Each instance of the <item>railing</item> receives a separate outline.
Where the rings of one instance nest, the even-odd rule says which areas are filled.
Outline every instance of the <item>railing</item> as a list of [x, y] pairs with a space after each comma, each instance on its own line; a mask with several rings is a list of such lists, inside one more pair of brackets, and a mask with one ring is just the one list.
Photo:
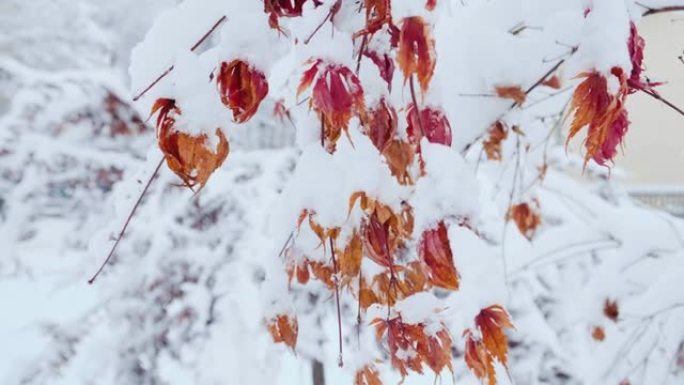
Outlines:
[[647, 187], [630, 188], [629, 191], [630, 196], [648, 206], [668, 212], [673, 215], [680, 217], [684, 217], [684, 186], [651, 186]]

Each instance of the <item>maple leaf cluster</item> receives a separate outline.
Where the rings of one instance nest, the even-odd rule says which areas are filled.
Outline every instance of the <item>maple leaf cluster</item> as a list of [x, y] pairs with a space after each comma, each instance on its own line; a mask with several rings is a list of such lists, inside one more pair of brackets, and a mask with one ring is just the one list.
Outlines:
[[[627, 96], [639, 90], [643, 90], [658, 94], [653, 88], [659, 84], [642, 79], [644, 40], [639, 34], [635, 25], [631, 22], [630, 29], [630, 35], [627, 46], [632, 66], [631, 73], [627, 74], [621, 67], [613, 67], [607, 75], [595, 70], [579, 74], [578, 78], [583, 79], [574, 92], [570, 107], [574, 114], [566, 144], [586, 126], [587, 134], [584, 142], [585, 152], [585, 167], [590, 159], [600, 165], [604, 166], [613, 161], [628, 129], [630, 123], [625, 105]], [[612, 93], [609, 89], [609, 79], [618, 84], [617, 90]]]

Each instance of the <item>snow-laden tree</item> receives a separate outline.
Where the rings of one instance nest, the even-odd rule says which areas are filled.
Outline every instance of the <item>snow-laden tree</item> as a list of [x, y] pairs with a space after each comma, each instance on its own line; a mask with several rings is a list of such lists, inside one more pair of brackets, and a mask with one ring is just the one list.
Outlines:
[[[76, 263], [42, 285], [79, 280], [65, 295], [86, 303], [60, 318], [42, 314], [38, 327], [49, 337], [46, 348], [31, 352], [12, 370], [8, 383], [120, 384], [270, 382], [280, 373], [282, 384], [301, 381], [278, 362], [295, 350], [299, 359], [324, 362], [327, 382], [367, 384], [427, 381], [450, 370], [459, 383], [495, 382], [571, 384], [673, 384], [682, 380], [682, 293], [675, 289], [683, 268], [680, 221], [635, 205], [610, 178], [609, 164], [629, 125], [624, 100], [635, 91], [661, 97], [641, 72], [643, 45], [637, 26], [641, 15], [680, 6], [677, 2], [565, 1], [559, 4], [536, 1], [281, 1], [255, 2], [186, 0], [160, 16], [132, 56], [131, 87], [138, 113], [128, 109], [123, 92], [102, 92], [103, 107], [93, 110], [92, 90], [60, 84], [37, 91], [24, 85], [3, 122], [3, 238], [12, 253], [2, 260], [4, 273], [20, 274], [27, 264], [45, 269], [39, 255], [56, 250]], [[294, 129], [297, 148], [241, 150], [248, 137], [287, 138]], [[563, 152], [564, 126], [570, 126], [570, 135], [586, 138], [586, 158], [578, 159]], [[115, 243], [115, 254], [94, 287], [83, 283]], [[74, 95], [80, 95], [86, 112], [72, 113]], [[142, 119], [156, 125], [158, 148]], [[566, 176], [569, 170], [585, 170], [581, 182]], [[272, 345], [271, 336], [290, 348]]]

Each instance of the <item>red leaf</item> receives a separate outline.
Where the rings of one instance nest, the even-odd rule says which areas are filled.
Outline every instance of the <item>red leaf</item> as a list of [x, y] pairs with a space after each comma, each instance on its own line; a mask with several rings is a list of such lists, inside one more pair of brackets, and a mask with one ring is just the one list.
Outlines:
[[443, 221], [440, 221], [435, 229], [430, 229], [423, 232], [419, 245], [419, 254], [421, 259], [428, 268], [430, 281], [433, 285], [451, 290], [457, 290], [459, 287], [459, 276], [454, 263], [446, 226]]
[[397, 129], [397, 114], [395, 109], [382, 97], [376, 106], [368, 111], [366, 127], [366, 133], [379, 151], [383, 152], [395, 134]]
[[405, 81], [414, 74], [416, 75], [420, 84], [423, 93], [427, 92], [434, 70], [436, 63], [435, 41], [432, 37], [429, 26], [425, 22], [421, 16], [412, 16], [402, 20], [398, 46], [397, 60], [400, 68], [403, 72]]
[[[423, 108], [420, 112], [420, 118], [414, 105], [410, 104], [407, 111], [407, 132], [410, 142], [418, 145], [424, 135], [430, 142], [450, 146], [452, 142], [452, 134], [450, 125], [448, 119], [441, 109], [430, 107]], [[425, 131], [421, 132], [421, 127]]]
[[269, 92], [268, 83], [263, 73], [253, 68], [246, 62], [239, 60], [234, 60], [228, 63], [223, 61], [217, 79], [221, 101], [232, 110], [234, 120], [240, 124], [250, 119], [256, 112], [261, 102]]
[[529, 240], [533, 239], [534, 234], [541, 223], [541, 219], [538, 213], [530, 207], [529, 203], [522, 203], [511, 206], [506, 216], [506, 220], [513, 220], [521, 233]]
[[389, 53], [381, 53], [377, 51], [373, 51], [366, 48], [363, 52], [364, 56], [368, 57], [379, 69], [381, 78], [386, 81], [389, 90], [391, 91], [391, 85], [393, 77], [395, 67], [394, 66], [394, 62]]

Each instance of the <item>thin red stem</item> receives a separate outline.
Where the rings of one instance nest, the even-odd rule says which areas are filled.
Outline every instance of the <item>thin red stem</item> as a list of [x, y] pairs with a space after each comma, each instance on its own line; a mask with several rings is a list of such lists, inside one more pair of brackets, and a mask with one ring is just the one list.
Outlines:
[[150, 177], [129, 214], [124, 224], [106, 258], [94, 275], [88, 280], [88, 284], [92, 285], [112, 257], [124, 234], [138, 208], [156, 176], [159, 172], [165, 158], [166, 157], [162, 157], [155, 169], [153, 173]]
[[[173, 65], [169, 67], [151, 83], [144, 89], [133, 98], [133, 101], [137, 101], [143, 96], [151, 89], [155, 86], [174, 69]], [[191, 47], [190, 51], [193, 52], [208, 38], [219, 26], [222, 23], [228, 18], [224, 15]]]
[[684, 116], [684, 110], [675, 105], [668, 100], [664, 98], [658, 93], [652, 90], [647, 89], [643, 88], [640, 88], [639, 90], [650, 96], [655, 99], [661, 102], [675, 111]]
[[418, 104], [415, 91], [414, 80], [413, 75], [411, 75], [409, 82], [411, 96], [414, 108], [416, 109], [417, 117], [418, 122], [421, 133], [421, 137], [424, 136], [424, 132], [425, 133], [423, 124], [422, 119], [420, 107]]

